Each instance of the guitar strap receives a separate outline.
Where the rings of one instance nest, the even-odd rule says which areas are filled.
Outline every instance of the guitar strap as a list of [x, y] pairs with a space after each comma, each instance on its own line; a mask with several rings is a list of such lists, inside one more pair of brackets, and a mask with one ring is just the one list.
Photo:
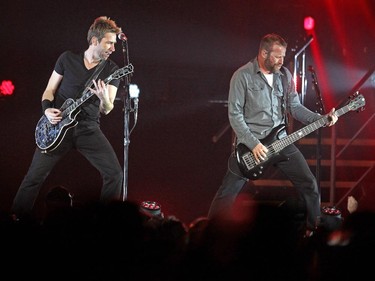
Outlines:
[[282, 75], [280, 75], [281, 77], [283, 89], [282, 106], [282, 112], [284, 116], [285, 124], [287, 127], [288, 125], [288, 117], [287, 113], [288, 99], [288, 80], [286, 72], [284, 67], [281, 67], [280, 72], [281, 70]]
[[90, 77], [86, 82], [84, 88], [82, 92], [76, 96], [76, 99], [83, 95], [87, 88], [91, 87], [93, 83], [92, 81], [97, 79], [97, 78], [101, 72], [104, 68], [107, 61], [103, 59], [99, 64], [92, 75]]

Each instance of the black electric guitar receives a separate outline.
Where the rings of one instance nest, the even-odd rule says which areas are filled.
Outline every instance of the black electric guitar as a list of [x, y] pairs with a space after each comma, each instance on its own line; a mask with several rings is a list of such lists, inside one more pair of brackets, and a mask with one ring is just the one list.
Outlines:
[[[273, 165], [279, 162], [288, 160], [287, 158], [279, 153], [282, 149], [318, 129], [324, 126], [329, 122], [327, 116], [322, 116], [321, 118], [291, 134], [284, 138], [278, 139], [278, 136], [281, 131], [285, 129], [285, 125], [281, 125], [273, 129], [271, 133], [267, 137], [262, 140], [262, 142], [268, 149], [267, 156], [265, 160], [257, 163], [251, 150], [245, 145], [241, 143], [237, 144], [235, 150], [235, 155], [241, 171], [245, 177], [254, 180], [259, 179], [270, 165]], [[338, 117], [350, 111], [355, 111], [361, 108], [365, 105], [365, 98], [357, 92], [353, 96], [348, 104], [337, 110], [335, 112]]]
[[[45, 153], [56, 149], [63, 139], [68, 129], [69, 129], [77, 125], [76, 117], [80, 111], [80, 106], [91, 97], [95, 94], [88, 89], [85, 89], [81, 97], [76, 100], [70, 98], [66, 100], [60, 108], [62, 120], [56, 124], [51, 124], [46, 116], [44, 115], [40, 118], [37, 124], [35, 132], [35, 138], [37, 146]], [[133, 73], [134, 69], [132, 64], [128, 64], [128, 65], [124, 67], [117, 70], [109, 76], [104, 80], [105, 84], [108, 84], [111, 80], [118, 79], [126, 75]]]

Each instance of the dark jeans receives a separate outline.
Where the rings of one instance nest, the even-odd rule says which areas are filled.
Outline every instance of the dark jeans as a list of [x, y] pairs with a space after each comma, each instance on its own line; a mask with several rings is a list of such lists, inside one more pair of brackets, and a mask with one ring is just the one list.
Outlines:
[[[302, 154], [296, 146], [292, 144], [282, 150], [281, 153], [290, 159], [289, 160], [278, 162], [276, 165], [284, 174], [290, 180], [297, 191], [301, 195], [305, 202], [306, 208], [307, 224], [307, 228], [312, 229], [316, 227], [321, 215], [320, 202], [320, 195], [316, 179]], [[208, 214], [209, 218], [229, 212], [236, 199], [236, 198], [248, 180], [242, 174], [240, 170], [234, 153], [232, 153], [228, 160], [228, 169], [221, 185], [215, 195], [210, 207]]]
[[123, 175], [122, 169], [117, 157], [111, 145], [97, 124], [79, 124], [75, 127], [68, 129], [64, 138], [60, 145], [54, 150], [47, 153], [43, 153], [37, 148], [34, 153], [32, 161], [28, 171], [21, 184], [14, 199], [13, 204], [11, 209], [12, 213], [18, 216], [30, 215], [40, 190], [44, 182], [57, 162], [72, 149], [77, 149], [101, 174], [103, 182], [100, 198], [101, 201], [108, 202], [121, 199]]

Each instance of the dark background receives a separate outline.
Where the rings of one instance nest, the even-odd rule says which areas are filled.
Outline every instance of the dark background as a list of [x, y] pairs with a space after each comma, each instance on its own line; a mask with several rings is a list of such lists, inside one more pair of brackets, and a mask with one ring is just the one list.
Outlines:
[[[140, 87], [138, 123], [130, 135], [127, 195], [128, 199], [138, 201], [148, 200], [160, 202], [164, 213], [176, 216], [187, 222], [206, 214], [211, 200], [220, 184], [227, 167], [226, 161], [231, 148], [231, 131], [223, 129], [227, 126], [227, 110], [225, 106], [230, 78], [234, 70], [256, 55], [261, 36], [271, 32], [280, 33], [289, 43], [287, 66], [292, 65], [293, 50], [303, 47], [306, 37], [302, 22], [305, 16], [313, 16], [316, 21], [314, 44], [319, 44], [320, 61], [313, 57], [309, 46], [306, 50], [307, 64], [317, 68], [317, 75], [328, 87], [320, 89], [327, 109], [341, 104], [355, 89], [358, 84], [366, 98], [366, 110], [358, 114], [350, 113], [340, 118], [336, 131], [339, 138], [373, 140], [374, 78], [371, 74], [375, 59], [375, 1], [322, 1], [225, 0], [211, 1], [150, 1], [140, 0], [118, 1], [5, 1], [0, 4], [0, 33], [1, 47], [0, 80], [11, 80], [15, 86], [14, 95], [0, 97], [0, 128], [1, 132], [0, 153], [0, 172], [1, 178], [0, 207], [7, 210], [29, 165], [35, 148], [34, 137], [35, 126], [41, 115], [40, 99], [58, 55], [66, 49], [82, 50], [87, 48], [87, 30], [95, 18], [103, 15], [111, 17], [122, 28], [128, 39], [130, 61], [135, 67], [131, 81]], [[100, 174], [79, 154], [73, 150], [52, 172], [44, 185], [36, 205], [36, 210], [42, 210], [44, 195], [50, 187], [61, 184], [69, 188], [78, 203], [99, 198], [101, 183]], [[117, 152], [120, 162], [124, 163], [124, 90], [120, 89], [114, 111], [102, 118], [102, 128]], [[371, 143], [365, 147], [358, 145], [345, 150], [340, 159], [374, 161], [374, 147]], [[357, 182], [368, 168], [360, 167], [342, 167], [337, 169], [337, 180]], [[315, 111], [316, 91], [312, 86], [311, 78], [307, 77], [306, 105]], [[372, 198], [374, 171], [366, 177], [361, 196]], [[111, 58], [121, 66], [125, 64], [120, 42]], [[315, 146], [300, 146], [307, 158], [314, 158]], [[330, 181], [329, 165], [322, 168], [323, 180]], [[272, 194], [279, 193], [279, 189], [265, 187], [262, 192]], [[325, 160], [330, 158], [329, 146], [324, 146], [322, 153]], [[329, 201], [327, 190], [322, 191], [322, 201]], [[323, 137], [330, 137], [331, 129], [323, 129]], [[337, 201], [346, 190], [342, 189], [337, 192]], [[135, 122], [131, 116], [131, 126]]]

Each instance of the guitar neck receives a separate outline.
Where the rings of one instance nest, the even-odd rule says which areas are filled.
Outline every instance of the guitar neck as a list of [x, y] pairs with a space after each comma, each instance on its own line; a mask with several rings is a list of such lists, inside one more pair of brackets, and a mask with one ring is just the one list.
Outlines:
[[[66, 108], [63, 114], [63, 116], [67, 116], [68, 115], [72, 112], [74, 111], [95, 94], [90, 91], [89, 89], [85, 89], [81, 97], [74, 101], [70, 106]], [[112, 80], [111, 77], [109, 77], [104, 80], [104, 81], [106, 85]]]
[[62, 116], [67, 116], [72, 112], [74, 111], [79, 107], [86, 101], [95, 94], [90, 91], [91, 90], [85, 90], [85, 91], [82, 96], [73, 102], [63, 111]]
[[[282, 149], [308, 135], [318, 129], [324, 126], [328, 123], [328, 117], [326, 116], [322, 116], [321, 118], [310, 124], [292, 133], [286, 137], [282, 139], [278, 140], [271, 144], [271, 145], [273, 149], [276, 153], [281, 151]], [[336, 116], [339, 117], [349, 111], [349, 106], [345, 106], [335, 111]]]
[[[84, 89], [84, 91], [80, 98], [79, 98], [73, 102], [70, 106], [65, 109], [63, 113], [63, 117], [68, 115], [79, 107], [86, 101], [94, 95], [89, 89]], [[117, 70], [105, 79], [103, 80], [106, 85], [112, 80], [117, 79], [119, 79], [124, 76], [133, 73], [133, 69], [134, 69], [132, 64], [128, 64], [128, 65], [124, 67]], [[90, 88], [93, 85], [91, 84]]]

